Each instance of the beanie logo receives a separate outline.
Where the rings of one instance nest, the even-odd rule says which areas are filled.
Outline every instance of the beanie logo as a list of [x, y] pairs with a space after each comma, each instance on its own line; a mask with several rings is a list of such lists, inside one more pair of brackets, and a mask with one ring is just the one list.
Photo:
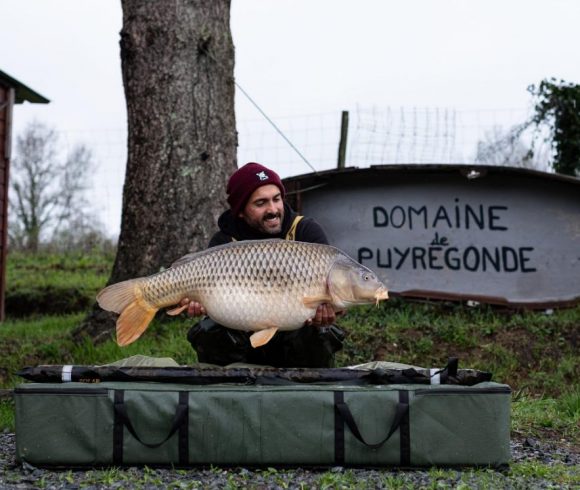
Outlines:
[[259, 172], [255, 175], [258, 177], [260, 181], [264, 181], [269, 179], [268, 175], [264, 172], [266, 171], [263, 171]]

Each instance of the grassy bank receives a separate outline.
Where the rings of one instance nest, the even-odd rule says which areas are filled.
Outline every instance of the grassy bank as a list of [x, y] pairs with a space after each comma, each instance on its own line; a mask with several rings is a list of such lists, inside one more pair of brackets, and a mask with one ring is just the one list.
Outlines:
[[[337, 365], [342, 366], [377, 360], [385, 360], [429, 367], [444, 366], [449, 356], [460, 358], [460, 367], [492, 371], [495, 381], [509, 384], [514, 390], [512, 409], [512, 432], [515, 437], [556, 441], [569, 447], [580, 447], [580, 350], [578, 345], [580, 328], [580, 307], [546, 312], [516, 312], [482, 306], [473, 308], [453, 303], [420, 303], [392, 300], [379, 307], [361, 307], [352, 310], [339, 321], [347, 336], [344, 348], [337, 357]], [[186, 318], [171, 318], [160, 314], [140, 340], [123, 349], [112, 340], [96, 345], [89, 341], [75, 345], [70, 334], [83, 317], [87, 307], [108, 278], [112, 258], [55, 257], [36, 260], [24, 257], [16, 263], [12, 255], [8, 280], [9, 294], [17, 294], [26, 299], [28, 316], [10, 315], [0, 327], [0, 389], [10, 389], [22, 381], [15, 374], [21, 367], [42, 364], [103, 364], [138, 354], [160, 357], [171, 357], [182, 365], [196, 362], [195, 354], [186, 340], [186, 333], [193, 320]], [[514, 478], [528, 478], [545, 474], [556, 485], [579, 485], [578, 474], [568, 468], [534, 462], [513, 463], [510, 471]], [[46, 290], [75, 290], [87, 303], [73, 303], [68, 314], [35, 314], [33, 305], [39, 297], [48, 298]], [[320, 488], [350, 485], [351, 472], [338, 474], [324, 473], [320, 475]], [[14, 429], [13, 404], [9, 398], [0, 401], [0, 429]], [[493, 472], [463, 472], [461, 481], [469, 487], [473, 474], [478, 475], [479, 483], [493, 488], [496, 476]], [[385, 482], [394, 487], [406, 488], [404, 478], [387, 474]]]
[[509, 384], [517, 391], [535, 395], [557, 396], [568, 391], [580, 378], [579, 348], [580, 334], [580, 307], [546, 312], [521, 311], [517, 312], [485, 306], [471, 308], [463, 305], [446, 303], [412, 303], [394, 300], [378, 308], [367, 306], [351, 311], [341, 324], [348, 333], [348, 341], [338, 359], [343, 365], [374, 360], [386, 360], [424, 366], [443, 366], [448, 357], [459, 357], [461, 366], [493, 372], [495, 380]]
[[78, 253], [63, 254], [47, 253], [32, 254], [19, 252], [10, 252], [8, 256], [6, 276], [6, 313], [10, 318], [40, 315], [70, 313], [86, 310], [92, 303], [97, 292], [105, 283], [109, 276], [114, 256], [110, 253], [95, 252], [90, 254]]

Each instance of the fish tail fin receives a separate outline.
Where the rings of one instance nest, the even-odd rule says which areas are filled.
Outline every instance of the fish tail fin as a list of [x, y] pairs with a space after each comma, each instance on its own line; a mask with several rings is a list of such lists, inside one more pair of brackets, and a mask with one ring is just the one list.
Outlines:
[[97, 296], [97, 301], [100, 307], [106, 310], [121, 314], [116, 323], [117, 343], [121, 346], [127, 345], [138, 339], [146, 329], [158, 310], [159, 309], [152, 306], [143, 298], [141, 286], [142, 279], [133, 279], [111, 285], [103, 289]]
[[140, 289], [141, 279], [133, 279], [131, 280], [123, 281], [106, 287], [98, 293], [96, 298], [99, 305], [103, 310], [120, 313], [137, 298], [141, 296]]

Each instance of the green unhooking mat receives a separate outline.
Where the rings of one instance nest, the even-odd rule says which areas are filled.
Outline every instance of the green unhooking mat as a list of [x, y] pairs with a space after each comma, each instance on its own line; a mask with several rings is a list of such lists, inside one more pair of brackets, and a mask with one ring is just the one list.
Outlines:
[[345, 382], [316, 383], [232, 384], [197, 385], [148, 382], [109, 382], [97, 383], [29, 383], [20, 385], [15, 391], [16, 415], [16, 451], [18, 460], [41, 466], [166, 465], [332, 465], [384, 466], [477, 465], [499, 466], [509, 463], [510, 387], [486, 381], [470, 386], [440, 384], [386, 384], [355, 386]]

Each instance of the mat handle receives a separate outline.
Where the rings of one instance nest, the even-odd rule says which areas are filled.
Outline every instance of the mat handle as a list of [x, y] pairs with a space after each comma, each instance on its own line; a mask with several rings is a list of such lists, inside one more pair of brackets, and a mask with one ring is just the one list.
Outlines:
[[127, 429], [133, 437], [143, 445], [149, 448], [155, 448], [159, 447], [169, 440], [188, 420], [188, 393], [184, 391], [179, 393], [179, 402], [176, 409], [168, 435], [161, 441], [157, 443], [149, 443], [142, 440], [136, 432], [130, 420], [124, 400], [124, 390], [115, 390], [114, 408], [115, 414], [118, 419]]
[[346, 424], [355, 438], [368, 447], [372, 449], [379, 449], [384, 443], [388, 441], [393, 434], [398, 429], [409, 410], [409, 404], [401, 401], [397, 404], [395, 416], [391, 425], [391, 427], [386, 437], [380, 442], [372, 444], [365, 441], [360, 432], [348, 405], [344, 401], [342, 396], [335, 400], [335, 408]]

